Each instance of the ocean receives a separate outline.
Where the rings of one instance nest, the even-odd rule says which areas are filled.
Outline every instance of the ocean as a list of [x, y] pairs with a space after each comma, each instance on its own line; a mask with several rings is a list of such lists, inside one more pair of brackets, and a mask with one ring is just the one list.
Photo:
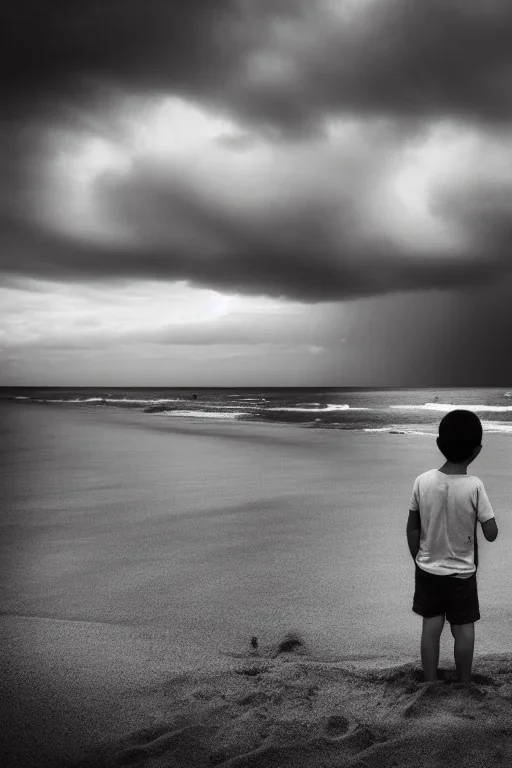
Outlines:
[[435, 433], [443, 414], [457, 408], [472, 410], [479, 415], [485, 432], [512, 433], [512, 388], [476, 388], [466, 389], [444, 388], [430, 389], [325, 388], [302, 387], [294, 388], [125, 388], [2, 387], [0, 391], [0, 400], [29, 403], [36, 405], [55, 404], [94, 409], [125, 408], [146, 412], [149, 418], [191, 418], [284, 423], [313, 428], [348, 429], [368, 432], [429, 435]]

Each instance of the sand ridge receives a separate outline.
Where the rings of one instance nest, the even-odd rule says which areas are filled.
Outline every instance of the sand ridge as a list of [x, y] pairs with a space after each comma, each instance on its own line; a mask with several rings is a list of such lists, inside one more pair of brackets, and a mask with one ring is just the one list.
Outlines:
[[414, 766], [420, 768], [439, 766], [496, 765], [512, 763], [512, 659], [507, 655], [484, 656], [474, 661], [472, 683], [466, 686], [456, 683], [455, 669], [440, 669], [438, 683], [424, 683], [420, 664], [410, 663], [374, 669], [348, 663], [317, 661], [302, 643], [289, 643], [287, 638], [276, 646], [253, 649], [233, 662], [232, 669], [212, 672], [197, 670], [179, 674], [157, 688], [142, 690], [147, 704], [148, 726], [114, 743], [105, 744], [74, 768], [115, 768], [122, 766], [157, 768], [204, 768], [215, 765], [224, 768], [307, 768]]

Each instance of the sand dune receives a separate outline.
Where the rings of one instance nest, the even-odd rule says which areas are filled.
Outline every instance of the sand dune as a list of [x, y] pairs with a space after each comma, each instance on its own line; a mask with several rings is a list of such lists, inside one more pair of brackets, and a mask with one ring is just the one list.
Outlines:
[[457, 684], [454, 668], [439, 669], [439, 683], [425, 683], [418, 664], [371, 668], [362, 661], [339, 663], [316, 661], [303, 644], [286, 639], [276, 647], [258, 648], [235, 660], [231, 670], [187, 672], [172, 678], [162, 686], [140, 692], [147, 702], [148, 726], [114, 743], [106, 743], [75, 768], [108, 768], [122, 766], [161, 768], [203, 768], [214, 765], [230, 768], [368, 767], [411, 766], [417, 768], [500, 765], [512, 762], [512, 658], [508, 655], [492, 655], [475, 658], [471, 685]]

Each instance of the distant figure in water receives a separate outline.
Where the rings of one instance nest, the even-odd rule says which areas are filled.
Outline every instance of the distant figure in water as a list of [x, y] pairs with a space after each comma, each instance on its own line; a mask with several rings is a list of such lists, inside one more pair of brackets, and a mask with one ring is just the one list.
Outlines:
[[470, 684], [474, 647], [474, 622], [480, 619], [476, 574], [478, 563], [476, 528], [479, 521], [486, 540], [492, 542], [497, 538], [498, 532], [495, 516], [483, 483], [477, 476], [467, 475], [467, 467], [479, 454], [482, 448], [482, 426], [477, 414], [466, 410], [454, 410], [445, 415], [440, 423], [437, 445], [447, 461], [440, 469], [431, 469], [415, 478], [409, 506], [409, 516], [406, 530], [409, 549], [415, 563], [415, 587], [412, 610], [423, 618], [421, 641], [421, 657], [425, 682], [436, 682], [440, 639], [446, 616], [454, 639], [454, 656], [458, 683]]
[[197, 394], [193, 394], [192, 396], [194, 400], [197, 400]]

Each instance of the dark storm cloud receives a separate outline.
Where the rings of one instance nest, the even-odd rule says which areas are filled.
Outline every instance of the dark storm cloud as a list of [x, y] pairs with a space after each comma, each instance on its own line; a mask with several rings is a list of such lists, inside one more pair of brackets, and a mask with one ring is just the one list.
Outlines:
[[72, 103], [90, 99], [101, 86], [118, 85], [129, 91], [136, 90], [146, 91], [155, 89], [191, 92], [208, 93], [213, 79], [217, 80], [230, 71], [240, 53], [235, 46], [225, 46], [217, 35], [218, 25], [234, 5], [233, 0], [222, 0], [212, 3], [207, 0], [189, 0], [185, 3], [174, 0], [154, 0], [150, 3], [134, 0], [21, 0], [15, 3], [3, 3], [0, 31], [0, 86], [4, 102], [22, 111], [39, 108], [48, 111], [68, 100]]
[[127, 91], [176, 93], [227, 106], [231, 110], [292, 128], [310, 124], [330, 110], [342, 110], [428, 116], [451, 115], [507, 121], [512, 114], [512, 5], [506, 0], [382, 0], [364, 3], [287, 1], [207, 0], [153, 0], [149, 3], [138, 0], [18, 0], [14, 3], [3, 3], [0, 30], [0, 91], [4, 111], [51, 110], [67, 102], [89, 101], [103, 84], [119, 86]]
[[397, 252], [397, 247], [385, 242], [374, 242], [362, 253], [353, 252], [349, 243], [339, 243], [336, 251], [319, 247], [325, 239], [322, 224], [296, 213], [285, 221], [276, 219], [263, 230], [247, 226], [193, 200], [175, 196], [174, 207], [181, 219], [188, 217], [196, 230], [202, 230], [207, 238], [225, 243], [224, 248], [213, 257], [207, 252], [155, 243], [146, 248], [129, 249], [119, 246], [93, 245], [85, 240], [81, 242], [47, 231], [43, 234], [39, 228], [28, 228], [23, 222], [4, 230], [3, 270], [8, 273], [53, 280], [76, 281], [124, 281], [134, 278], [142, 279], [185, 280], [197, 286], [244, 294], [291, 298], [308, 302], [329, 301], [409, 291], [477, 286], [495, 282], [512, 272], [507, 250], [492, 257], [482, 252], [472, 256], [432, 253], [420, 258], [413, 252]]
[[296, 65], [300, 67], [300, 84], [305, 86], [307, 100], [323, 109], [353, 109], [360, 113], [380, 112], [429, 118], [441, 115], [480, 120], [508, 121], [512, 114], [511, 84], [512, 6], [507, 0], [480, 1], [440, 0], [386, 0], [362, 4], [364, 9], [345, 24], [319, 25], [322, 33], [322, 45], [310, 45]]
[[[464, 189], [438, 196], [438, 204], [471, 235], [472, 251], [439, 248], [421, 251], [378, 234], [364, 236], [364, 211], [354, 210], [348, 194], [341, 214], [323, 195], [258, 218], [238, 214], [205, 193], [176, 179], [163, 190], [152, 179], [136, 173], [104, 197], [105, 208], [123, 224], [132, 218], [139, 230], [139, 245], [100, 245], [82, 237], [63, 236], [27, 212], [37, 210], [37, 195], [43, 184], [41, 135], [54, 127], [75, 126], [98, 135], [115, 131], [116, 106], [132, 95], [177, 95], [233, 116], [248, 136], [219, 139], [234, 152], [251, 151], [250, 129], [280, 140], [317, 136], [327, 115], [390, 116], [406, 135], [427, 119], [454, 117], [485, 124], [507, 122], [512, 114], [512, 5], [507, 1], [384, 0], [359, 4], [277, 0], [273, 2], [191, 0], [187, 2], [127, 0], [87, 1], [18, 0], [3, 6], [0, 28], [0, 94], [2, 101], [0, 164], [4, 186], [0, 191], [2, 238], [0, 268], [6, 273], [66, 280], [149, 278], [179, 280], [224, 290], [319, 301], [415, 290], [475, 285], [499, 279], [510, 270], [507, 250], [512, 212], [501, 199], [483, 215], [478, 190], [466, 197]], [[165, 222], [184, 230], [181, 244], [170, 240]], [[332, 221], [344, 216], [338, 237], [331, 236]]]
[[434, 204], [444, 217], [457, 222], [464, 228], [472, 233], [473, 242], [478, 243], [481, 248], [488, 251], [501, 252], [504, 264], [508, 260], [509, 249], [512, 236], [512, 179], [483, 179], [468, 178], [457, 181], [450, 190], [438, 190]]

